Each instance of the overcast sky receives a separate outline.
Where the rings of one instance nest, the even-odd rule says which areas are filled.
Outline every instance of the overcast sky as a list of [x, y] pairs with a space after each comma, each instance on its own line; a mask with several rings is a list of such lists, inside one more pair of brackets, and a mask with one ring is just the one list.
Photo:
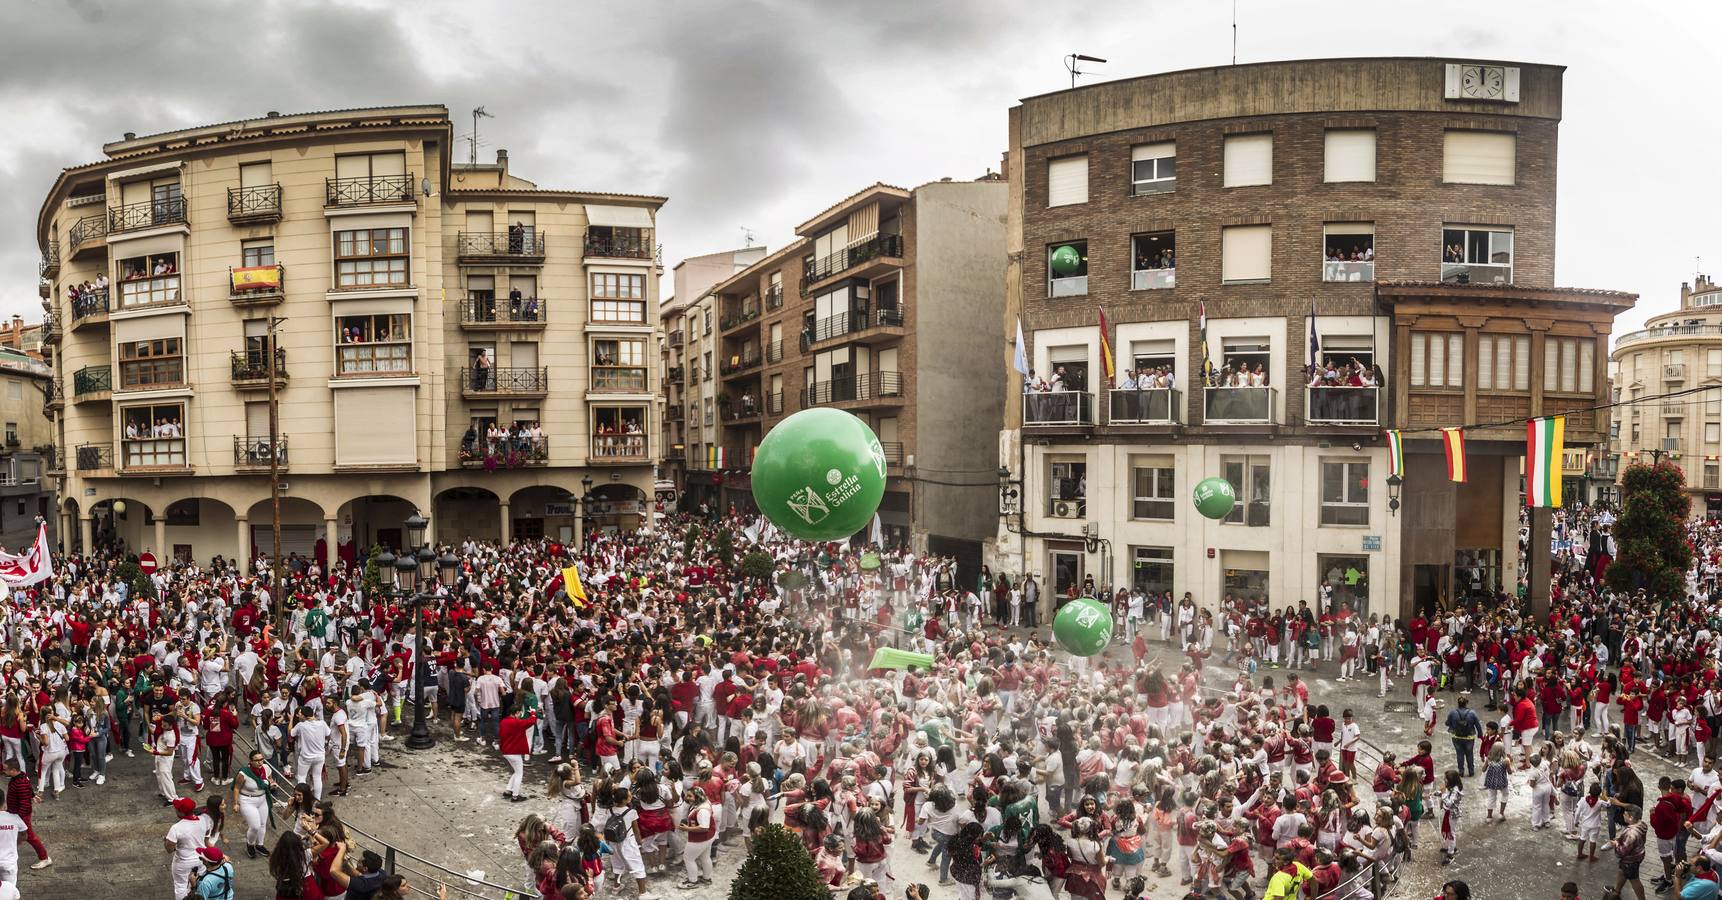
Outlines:
[[[1068, 85], [1060, 56], [1074, 50], [1109, 59], [1091, 78], [1114, 78], [1224, 63], [1232, 56], [1231, 5], [1224, 0], [1134, 0], [1086, 3], [1015, 0], [873, 0], [867, 3], [764, 0], [493, 2], [489, 0], [337, 3], [320, 0], [5, 0], [0, 12], [0, 230], [0, 313], [36, 316], [34, 214], [58, 169], [99, 159], [101, 143], [121, 136], [280, 112], [420, 102], [446, 103], [462, 136], [477, 104], [497, 115], [482, 123], [483, 159], [506, 147], [513, 171], [546, 187], [663, 194], [671, 198], [659, 221], [666, 261], [740, 246], [743, 225], [774, 250], [788, 240], [794, 224], [873, 180], [909, 186], [946, 176], [966, 179], [996, 168], [1005, 145], [1006, 109], [1017, 99]], [[1640, 307], [1617, 322], [1617, 334], [1677, 304], [1679, 284], [1692, 278], [1698, 256], [1713, 275], [1722, 276], [1721, 75], [1713, 42], [1722, 29], [1722, 4], [1684, 0], [1628, 6], [1591, 0], [1504, 0], [1495, 3], [1238, 1], [1237, 61], [1387, 55], [1497, 58], [1567, 65], [1560, 161], [1558, 284], [1637, 291]]]

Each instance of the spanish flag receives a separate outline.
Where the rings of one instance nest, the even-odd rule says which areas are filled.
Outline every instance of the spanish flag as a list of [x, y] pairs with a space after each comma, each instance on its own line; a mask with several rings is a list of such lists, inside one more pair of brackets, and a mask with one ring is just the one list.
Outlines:
[[1454, 482], [1467, 482], [1464, 435], [1462, 429], [1457, 427], [1446, 427], [1441, 429], [1443, 444], [1445, 448], [1449, 479]]
[[583, 608], [587, 606], [588, 598], [579, 576], [577, 564], [566, 566], [562, 571], [563, 587], [568, 596], [577, 607]]
[[275, 265], [231, 268], [231, 287], [234, 292], [279, 290], [282, 284], [280, 267]]
[[1100, 350], [1101, 361], [1109, 386], [1115, 383], [1115, 366], [1114, 355], [1110, 331], [1103, 308], [1099, 312]]

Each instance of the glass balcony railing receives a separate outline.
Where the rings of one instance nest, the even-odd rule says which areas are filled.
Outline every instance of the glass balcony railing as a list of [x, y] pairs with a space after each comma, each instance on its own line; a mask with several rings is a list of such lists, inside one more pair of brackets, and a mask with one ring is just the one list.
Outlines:
[[1057, 278], [1049, 279], [1049, 297], [1077, 296], [1088, 294], [1088, 275]]
[[1179, 390], [1168, 388], [1147, 389], [1114, 389], [1109, 392], [1109, 422], [1113, 424], [1176, 424], [1181, 417], [1182, 394]]
[[1086, 392], [1062, 391], [1028, 393], [1023, 396], [1024, 406], [1024, 425], [1094, 425], [1093, 394]]
[[1374, 265], [1372, 261], [1324, 261], [1323, 280], [1327, 282], [1368, 282], [1374, 280]]
[[1441, 278], [1442, 282], [1450, 284], [1483, 284], [1512, 285], [1512, 265], [1506, 264], [1442, 263]]
[[1379, 423], [1379, 387], [1355, 387], [1333, 386], [1306, 388], [1308, 410], [1306, 418], [1309, 423], [1373, 426]]
[[1209, 387], [1205, 389], [1205, 421], [1214, 424], [1265, 424], [1273, 422], [1275, 389], [1268, 387]]
[[1139, 290], [1169, 289], [1176, 287], [1176, 268], [1161, 268], [1159, 269], [1137, 269], [1132, 271], [1131, 276], [1132, 281], [1131, 290]]

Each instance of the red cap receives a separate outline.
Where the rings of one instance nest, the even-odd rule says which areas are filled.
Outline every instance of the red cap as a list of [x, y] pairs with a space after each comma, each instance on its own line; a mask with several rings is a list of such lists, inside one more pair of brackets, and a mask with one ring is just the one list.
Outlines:
[[195, 800], [188, 798], [181, 797], [173, 800], [172, 805], [174, 810], [182, 815], [190, 813], [196, 810], [197, 804]]
[[225, 858], [223, 851], [217, 847], [200, 847], [196, 849], [197, 854], [212, 864], [219, 864], [223, 862]]

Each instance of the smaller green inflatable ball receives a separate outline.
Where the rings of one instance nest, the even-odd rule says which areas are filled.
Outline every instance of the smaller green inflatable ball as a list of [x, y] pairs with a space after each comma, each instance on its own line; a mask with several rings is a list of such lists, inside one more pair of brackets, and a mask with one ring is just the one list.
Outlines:
[[1054, 637], [1061, 646], [1075, 656], [1088, 657], [1099, 653], [1106, 649], [1112, 636], [1112, 618], [1107, 607], [1096, 599], [1084, 597], [1074, 600], [1061, 607], [1055, 617], [1053, 625]]
[[1072, 245], [1063, 245], [1055, 249], [1051, 256], [1051, 267], [1054, 273], [1062, 276], [1074, 274], [1080, 269], [1082, 262], [1082, 254]]
[[752, 492], [761, 511], [780, 528], [800, 539], [831, 542], [848, 538], [869, 525], [882, 499], [887, 479], [887, 463], [879, 439], [865, 422], [846, 411], [817, 407], [795, 413], [771, 429], [757, 448], [751, 471]]
[[1204, 479], [1197, 484], [1194, 490], [1193, 498], [1196, 509], [1205, 517], [1215, 520], [1222, 520], [1231, 513], [1236, 503], [1235, 491], [1229, 481], [1217, 476]]

